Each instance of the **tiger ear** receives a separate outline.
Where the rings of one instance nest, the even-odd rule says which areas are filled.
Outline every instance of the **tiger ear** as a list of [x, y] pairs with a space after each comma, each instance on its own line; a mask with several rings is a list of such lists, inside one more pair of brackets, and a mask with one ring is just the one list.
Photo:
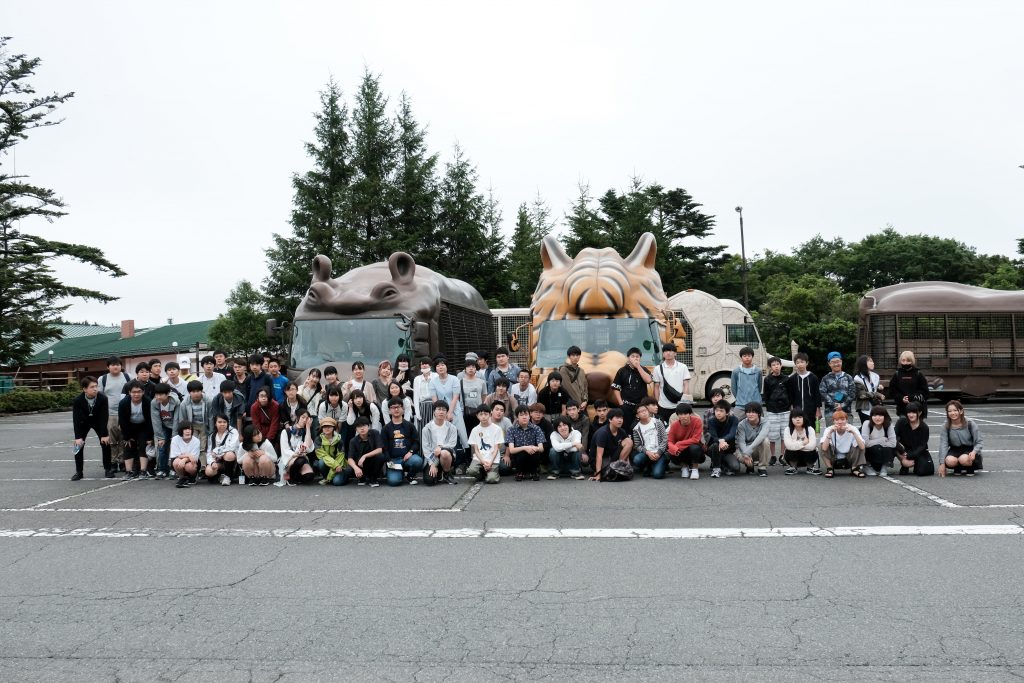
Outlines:
[[655, 265], [657, 253], [657, 245], [653, 234], [649, 232], [645, 232], [640, 238], [636, 246], [632, 252], [625, 260], [626, 265], [630, 267], [635, 267], [642, 266], [648, 269], [653, 269]]
[[559, 242], [554, 236], [549, 235], [544, 237], [541, 247], [541, 258], [543, 269], [548, 270], [554, 267], [566, 267], [572, 264], [572, 260], [566, 253]]

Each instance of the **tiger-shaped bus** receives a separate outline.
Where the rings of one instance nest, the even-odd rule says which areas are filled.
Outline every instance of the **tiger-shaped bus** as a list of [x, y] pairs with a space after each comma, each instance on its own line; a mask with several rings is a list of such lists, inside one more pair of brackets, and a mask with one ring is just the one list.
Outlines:
[[[568, 256], [556, 238], [547, 235], [541, 245], [542, 270], [530, 307], [530, 325], [524, 325], [509, 336], [509, 345], [514, 352], [527, 342], [533, 383], [542, 387], [548, 374], [565, 361], [567, 348], [576, 344], [583, 351], [580, 364], [586, 373], [591, 401], [598, 398], [610, 398], [612, 378], [625, 363], [627, 350], [633, 347], [641, 349], [643, 365], [650, 367], [660, 362], [660, 346], [671, 340], [682, 350], [684, 344], [682, 326], [675, 324], [658, 272], [654, 268], [657, 252], [656, 240], [651, 233], [644, 233], [629, 256], [622, 258], [613, 248], [583, 248], [574, 259]], [[520, 340], [517, 334], [524, 329], [529, 340]]]

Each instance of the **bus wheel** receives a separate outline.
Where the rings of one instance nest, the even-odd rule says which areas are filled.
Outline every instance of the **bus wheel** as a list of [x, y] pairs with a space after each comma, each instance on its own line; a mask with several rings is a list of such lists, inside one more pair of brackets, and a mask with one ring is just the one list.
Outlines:
[[731, 391], [731, 373], [726, 372], [723, 372], [712, 375], [707, 382], [705, 390], [705, 399], [709, 400], [713, 389], [720, 389], [724, 392], [725, 398], [730, 404], [734, 403], [734, 398]]

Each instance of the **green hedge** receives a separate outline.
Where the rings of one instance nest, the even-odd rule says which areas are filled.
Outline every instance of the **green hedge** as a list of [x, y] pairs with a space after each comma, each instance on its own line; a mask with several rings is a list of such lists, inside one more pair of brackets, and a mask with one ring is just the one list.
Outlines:
[[65, 410], [70, 408], [74, 399], [80, 391], [71, 389], [67, 389], [56, 391], [42, 391], [19, 388], [0, 397], [0, 413], [11, 413], [53, 410]]

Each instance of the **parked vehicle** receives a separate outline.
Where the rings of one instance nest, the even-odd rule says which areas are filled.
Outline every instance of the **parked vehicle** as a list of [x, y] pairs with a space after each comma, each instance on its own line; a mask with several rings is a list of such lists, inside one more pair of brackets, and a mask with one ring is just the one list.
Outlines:
[[901, 351], [909, 350], [915, 354], [917, 367], [926, 375], [933, 396], [950, 397], [961, 395], [983, 397], [1024, 390], [1024, 292], [994, 290], [951, 282], [932, 281], [904, 283], [875, 289], [865, 294], [860, 303], [858, 324], [857, 353], [870, 355], [875, 361], [876, 371], [886, 382], [897, 368]]

